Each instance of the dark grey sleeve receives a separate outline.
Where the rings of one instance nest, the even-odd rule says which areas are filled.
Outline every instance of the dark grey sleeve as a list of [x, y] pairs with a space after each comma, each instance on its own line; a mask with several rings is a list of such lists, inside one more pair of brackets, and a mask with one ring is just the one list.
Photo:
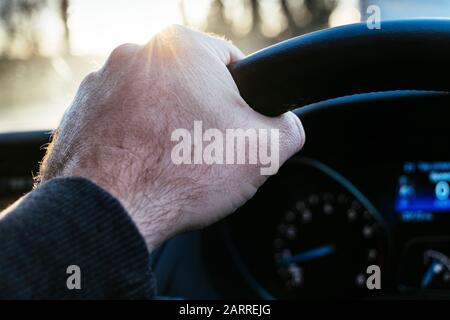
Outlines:
[[[57, 178], [47, 182], [26, 196], [0, 220], [0, 299], [150, 299], [154, 297], [154, 283], [150, 267], [150, 257], [145, 242], [127, 213], [117, 200], [93, 183], [83, 178]], [[67, 282], [71, 288], [80, 284], [81, 289], [68, 289]]]

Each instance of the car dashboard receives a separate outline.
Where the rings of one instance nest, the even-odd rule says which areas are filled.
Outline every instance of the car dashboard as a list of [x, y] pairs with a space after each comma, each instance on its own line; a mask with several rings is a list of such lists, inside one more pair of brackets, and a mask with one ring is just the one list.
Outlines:
[[[423, 298], [450, 297], [450, 135], [447, 111], [450, 99], [446, 93], [410, 91], [358, 95], [322, 102], [295, 110], [304, 124], [307, 137], [304, 149], [284, 165], [276, 175], [271, 177], [250, 201], [225, 220], [203, 230], [187, 233], [170, 240], [153, 253], [153, 267], [157, 277], [159, 294], [194, 299], [242, 298], [287, 299], [342, 297], [363, 298], [387, 298], [416, 297]], [[49, 136], [48, 132], [0, 134], [1, 165], [0, 170], [0, 205], [4, 207], [29, 190]], [[371, 275], [376, 270], [381, 275], [380, 282], [372, 281]]]

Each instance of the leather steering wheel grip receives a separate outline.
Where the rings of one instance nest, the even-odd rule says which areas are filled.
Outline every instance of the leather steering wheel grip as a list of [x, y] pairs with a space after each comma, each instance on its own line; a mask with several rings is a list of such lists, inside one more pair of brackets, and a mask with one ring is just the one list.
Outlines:
[[257, 52], [228, 67], [242, 96], [250, 106], [260, 113], [270, 116], [277, 116], [289, 110], [324, 100], [355, 94], [399, 90], [450, 91], [450, 19], [413, 19], [403, 20], [382, 21], [380, 29], [369, 30], [365, 22], [328, 29], [293, 38]]

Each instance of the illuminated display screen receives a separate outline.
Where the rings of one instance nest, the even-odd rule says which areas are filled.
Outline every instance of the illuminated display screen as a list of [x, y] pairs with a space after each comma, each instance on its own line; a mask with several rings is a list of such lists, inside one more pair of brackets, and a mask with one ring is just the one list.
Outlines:
[[403, 167], [403, 172], [399, 179], [398, 192], [396, 202], [396, 211], [402, 213], [425, 213], [450, 212], [450, 162], [406, 162]]

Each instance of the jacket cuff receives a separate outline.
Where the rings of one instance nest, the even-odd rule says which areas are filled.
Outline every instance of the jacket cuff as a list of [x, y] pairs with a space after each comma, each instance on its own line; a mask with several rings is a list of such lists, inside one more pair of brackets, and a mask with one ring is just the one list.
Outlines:
[[[150, 268], [150, 256], [145, 241], [129, 216], [117, 199], [87, 179], [81, 178], [55, 178], [45, 183], [22, 199], [11, 212], [0, 221], [0, 258], [1, 264], [0, 295], [6, 298], [71, 299], [149, 299], [154, 297], [155, 283]], [[67, 273], [67, 268], [72, 265], [79, 267], [81, 289], [69, 289], [67, 283], [72, 273]]]

